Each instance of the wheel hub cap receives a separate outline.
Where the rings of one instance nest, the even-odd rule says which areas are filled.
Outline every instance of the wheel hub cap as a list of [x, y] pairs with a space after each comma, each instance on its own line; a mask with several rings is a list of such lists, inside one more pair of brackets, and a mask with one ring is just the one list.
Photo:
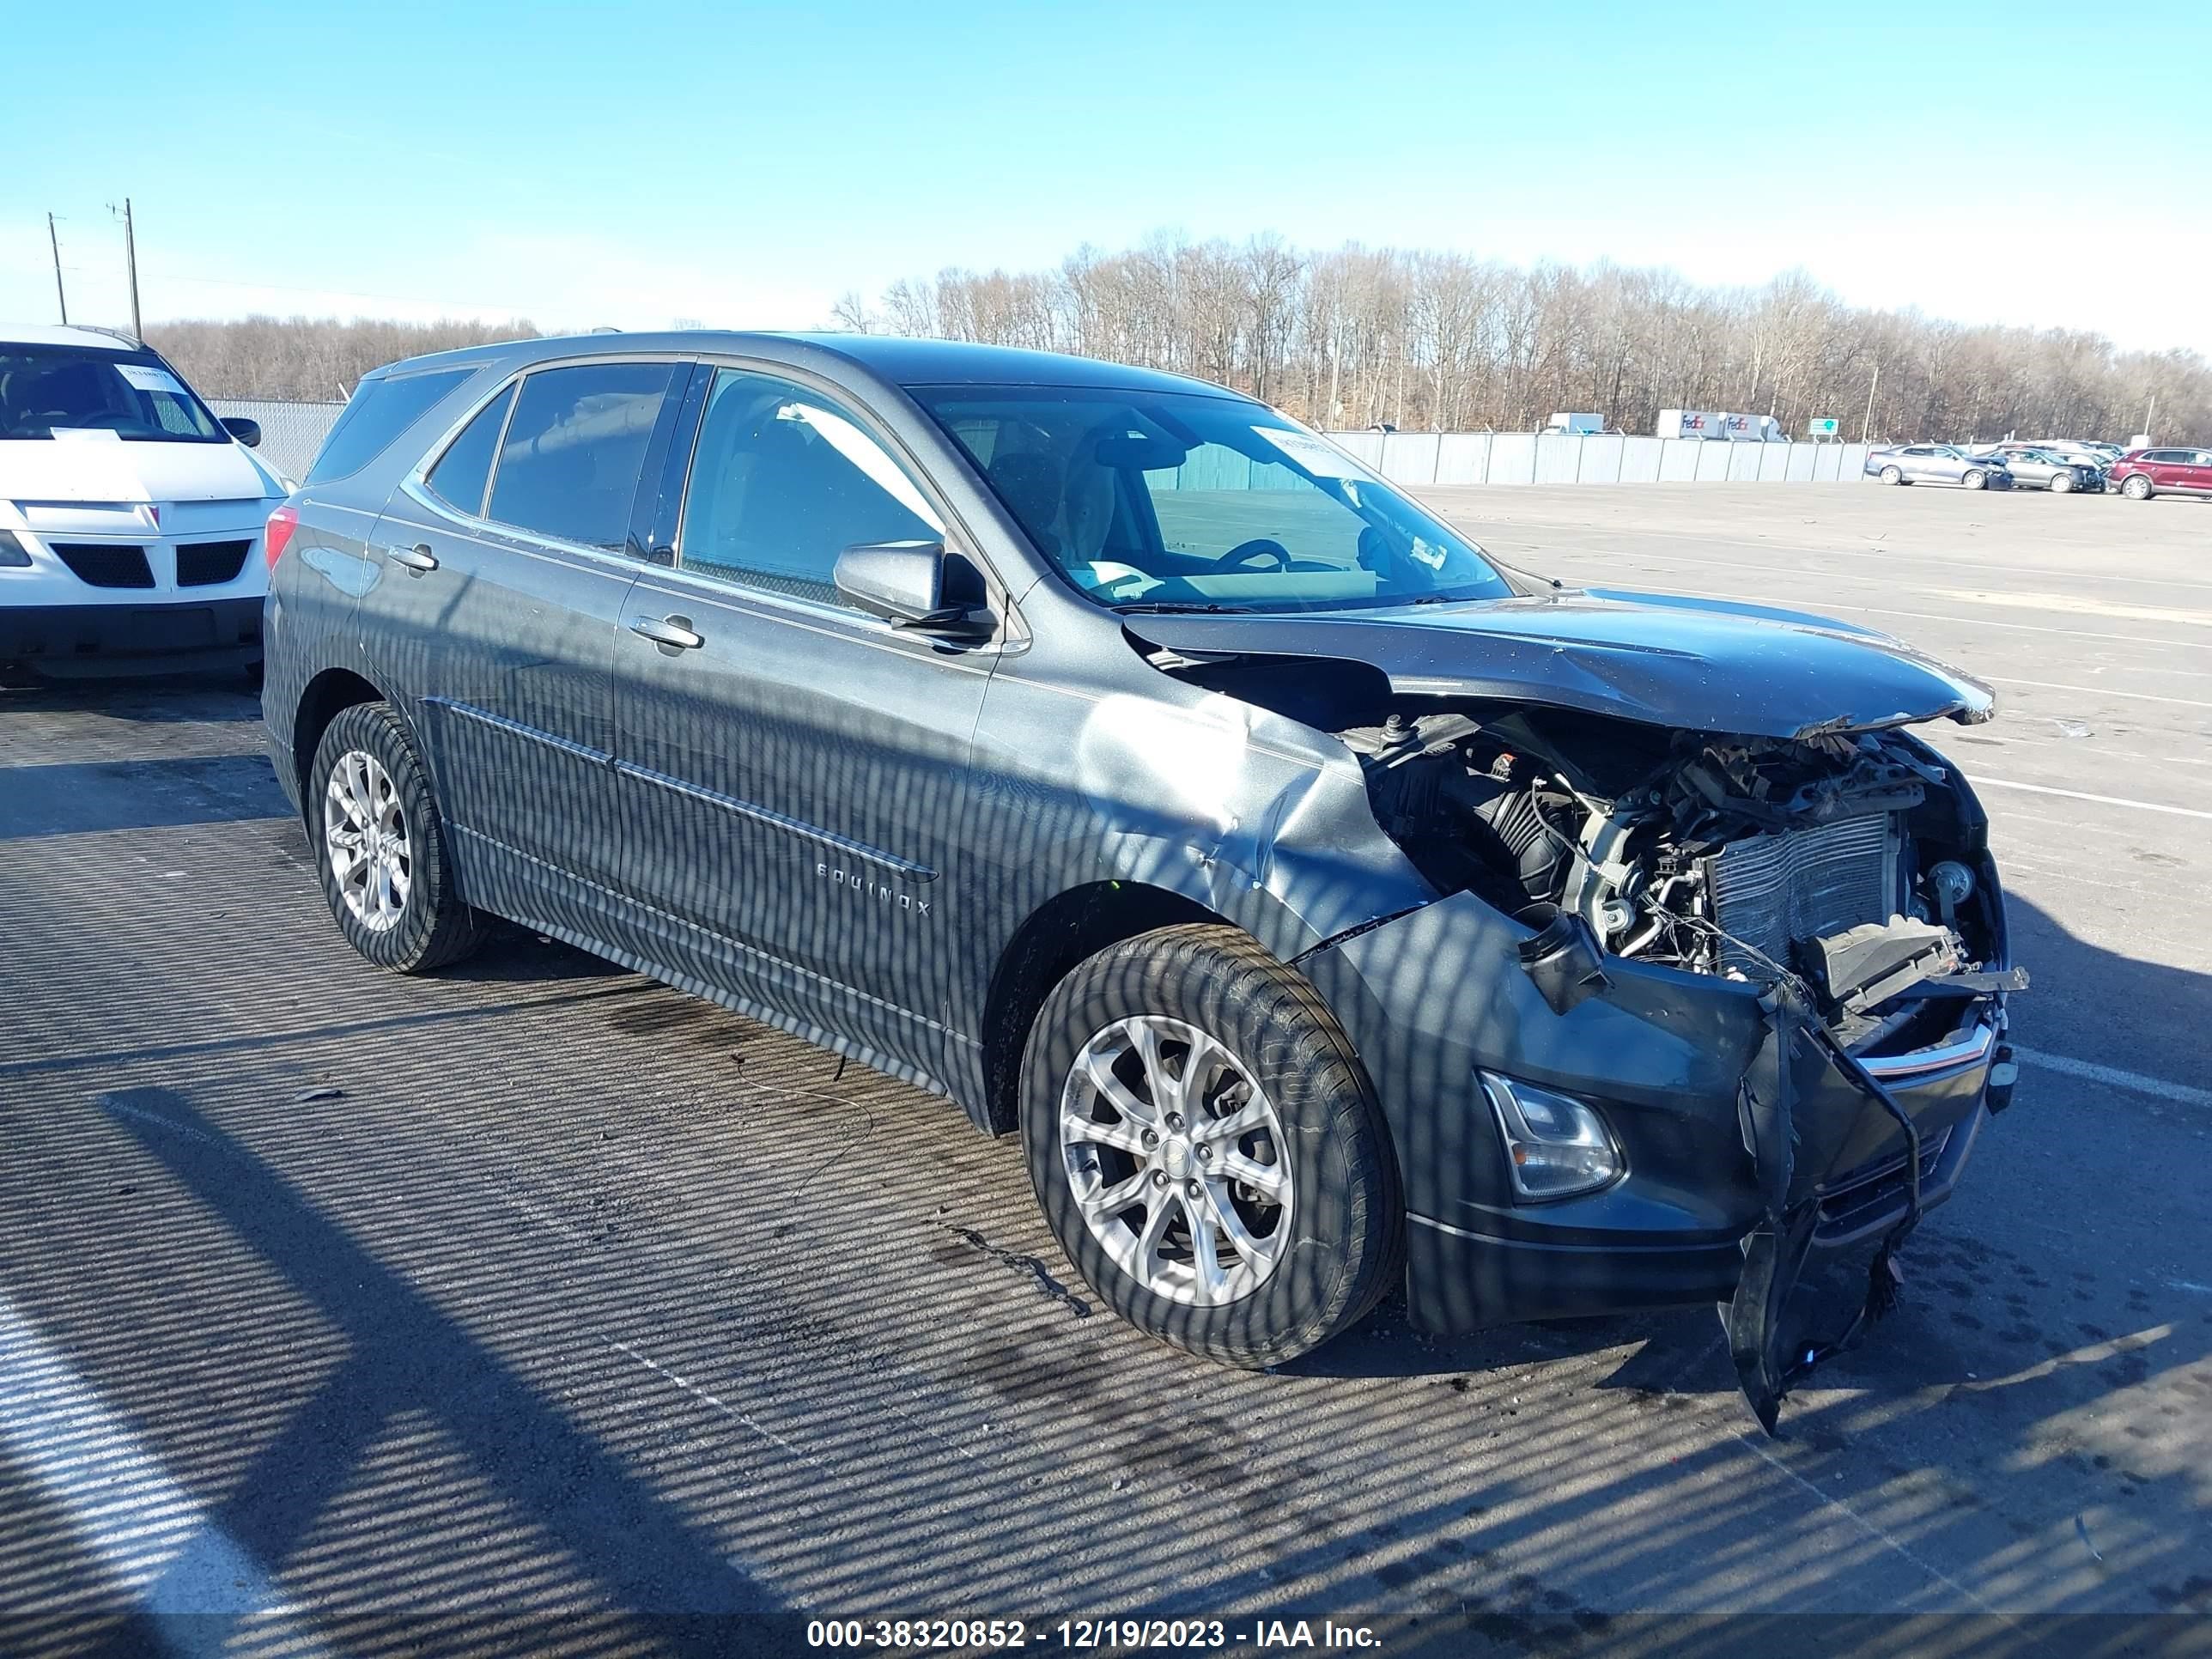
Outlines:
[[1274, 1272], [1289, 1238], [1296, 1193], [1279, 1115], [1249, 1069], [1218, 1040], [1183, 1022], [1149, 1014], [1118, 1020], [1094, 1035], [1079, 1052], [1063, 1087], [1059, 1152], [1085, 1227], [1118, 1267], [1157, 1295], [1190, 1305], [1218, 1305], [1250, 1294]]
[[331, 774], [323, 802], [324, 845], [332, 876], [349, 913], [364, 927], [380, 933], [397, 926], [404, 914], [411, 884], [412, 864], [410, 828], [395, 781], [376, 757], [361, 750], [342, 755]]

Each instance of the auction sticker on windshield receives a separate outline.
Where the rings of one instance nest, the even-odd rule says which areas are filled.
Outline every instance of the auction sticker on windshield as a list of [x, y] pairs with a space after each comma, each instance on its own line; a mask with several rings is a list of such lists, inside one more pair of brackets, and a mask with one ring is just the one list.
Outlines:
[[1254, 426], [1251, 429], [1313, 476], [1353, 479], [1368, 477], [1362, 467], [1324, 441], [1307, 434], [1290, 429]]
[[131, 363], [116, 364], [117, 370], [131, 386], [143, 392], [161, 393], [181, 398], [187, 395], [183, 386], [169, 373], [158, 366]]

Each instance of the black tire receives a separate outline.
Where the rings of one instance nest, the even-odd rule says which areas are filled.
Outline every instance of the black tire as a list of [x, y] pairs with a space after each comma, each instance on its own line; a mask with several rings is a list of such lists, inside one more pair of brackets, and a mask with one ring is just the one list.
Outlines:
[[[1051, 1229], [1085, 1280], [1111, 1310], [1150, 1335], [1208, 1358], [1251, 1369], [1282, 1364], [1319, 1346], [1361, 1319], [1395, 1280], [1401, 1257], [1403, 1216], [1398, 1172], [1380, 1113], [1351, 1044], [1310, 983], [1239, 930], [1218, 925], [1185, 925], [1151, 932], [1109, 948], [1079, 964], [1049, 994], [1031, 1030], [1024, 1054], [1021, 1093], [1022, 1133], [1033, 1185]], [[1276, 1264], [1247, 1294], [1212, 1305], [1195, 1305], [1161, 1294], [1115, 1262], [1079, 1212], [1061, 1143], [1060, 1111], [1071, 1069], [1087, 1042], [1116, 1022], [1143, 1014], [1192, 1025], [1224, 1046], [1251, 1073], [1279, 1118], [1293, 1194]]]
[[2150, 480], [2144, 474], [2135, 474], [2127, 478], [2121, 486], [2121, 493], [2129, 499], [2137, 501], [2148, 500], [2154, 492]]
[[1980, 470], [1969, 470], [1961, 478], [1961, 486], [1969, 490], [1979, 490], [1986, 488], [1986, 475]]
[[2047, 487], [2051, 493], [2062, 494], [2072, 493], [2075, 487], [2073, 478], [2069, 474], [2058, 473], [2053, 475], [2049, 481]]
[[[325, 896], [341, 933], [362, 957], [394, 973], [427, 974], [468, 956], [483, 940], [482, 918], [457, 896], [448, 848], [427, 775], [402, 721], [387, 703], [351, 705], [337, 713], [323, 734], [309, 771], [306, 807], [309, 832]], [[409, 887], [396, 921], [388, 927], [373, 927], [355, 914], [341, 889], [325, 831], [325, 812], [332, 776], [343, 758], [357, 752], [374, 759], [392, 781], [408, 848]]]
[[1905, 482], [1901, 469], [1892, 464], [1881, 469], [1879, 476], [1881, 482], [1886, 484], [1894, 486], [1900, 486]]

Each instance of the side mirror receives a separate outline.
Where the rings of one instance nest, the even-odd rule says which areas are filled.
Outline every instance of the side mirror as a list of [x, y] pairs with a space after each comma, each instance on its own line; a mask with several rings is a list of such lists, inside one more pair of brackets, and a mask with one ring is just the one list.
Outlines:
[[[965, 584], [948, 580], [948, 559], [942, 543], [933, 541], [903, 541], [850, 545], [840, 554], [833, 572], [836, 589], [868, 613], [889, 620], [895, 626], [928, 631], [969, 631], [980, 592], [969, 599], [952, 590]], [[965, 561], [957, 561], [958, 571], [968, 573]]]
[[262, 428], [257, 421], [246, 417], [222, 417], [221, 424], [232, 438], [248, 447], [258, 447], [263, 440]]

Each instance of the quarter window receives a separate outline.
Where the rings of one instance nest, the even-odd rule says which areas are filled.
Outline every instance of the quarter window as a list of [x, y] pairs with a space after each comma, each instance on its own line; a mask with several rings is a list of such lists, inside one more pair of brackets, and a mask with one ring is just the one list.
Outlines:
[[472, 516], [482, 515], [495, 448], [515, 392], [511, 386], [478, 413], [454, 440], [430, 472], [426, 482], [432, 492], [451, 507]]
[[822, 602], [840, 603], [833, 579], [837, 556], [848, 546], [891, 541], [942, 539], [944, 523], [900, 465], [854, 421], [823, 397], [791, 382], [757, 373], [717, 370], [701, 427], [678, 536], [683, 568]]
[[315, 484], [356, 473], [440, 400], [477, 371], [472, 368], [365, 381], [357, 386], [307, 472], [304, 483]]
[[597, 362], [541, 371], [523, 380], [500, 452], [487, 516], [506, 525], [586, 545], [619, 551], [626, 546], [645, 458], [678, 366], [672, 363]]

